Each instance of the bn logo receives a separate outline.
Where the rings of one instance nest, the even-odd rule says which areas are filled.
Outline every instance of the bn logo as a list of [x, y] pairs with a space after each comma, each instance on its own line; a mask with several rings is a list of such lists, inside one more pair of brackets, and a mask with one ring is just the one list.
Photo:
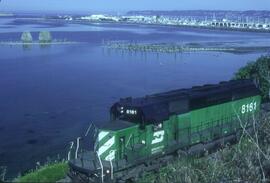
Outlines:
[[153, 139], [151, 144], [154, 144], [162, 142], [164, 139], [164, 132], [165, 134], [164, 130], [162, 130], [160, 131], [154, 132], [153, 135]]

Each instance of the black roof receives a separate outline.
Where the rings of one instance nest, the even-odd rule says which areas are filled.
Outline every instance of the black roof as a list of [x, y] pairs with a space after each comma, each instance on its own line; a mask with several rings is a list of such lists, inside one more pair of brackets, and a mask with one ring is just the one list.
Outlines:
[[128, 128], [133, 126], [136, 124], [127, 121], [119, 120], [113, 120], [115, 121], [110, 121], [102, 126], [100, 128], [104, 130], [110, 130], [114, 131]]
[[[252, 96], [259, 95], [260, 93], [258, 89], [255, 85], [252, 80], [232, 80], [227, 82], [221, 82], [218, 84], [200, 86], [196, 86], [188, 89], [182, 89], [161, 93], [150, 95], [145, 96], [145, 97], [120, 99], [120, 101], [114, 104], [111, 109], [111, 114], [116, 118], [118, 118], [132, 122], [157, 123], [168, 119], [170, 115], [175, 114], [180, 114], [185, 113], [192, 110], [201, 108], [222, 103], [240, 99]], [[133, 110], [137, 113], [130, 114], [129, 112], [127, 115], [127, 110]]]

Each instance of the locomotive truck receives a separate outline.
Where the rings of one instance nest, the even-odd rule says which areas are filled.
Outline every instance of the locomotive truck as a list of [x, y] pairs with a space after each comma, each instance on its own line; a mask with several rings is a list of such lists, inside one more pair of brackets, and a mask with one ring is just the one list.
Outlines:
[[99, 129], [95, 128], [93, 135], [91, 137], [93, 141], [93, 148], [89, 150], [79, 149], [78, 144], [75, 158], [69, 161], [70, 170], [69, 175], [73, 181], [90, 182], [120, 182], [133, 181], [137, 179], [145, 172], [155, 170], [171, 161], [175, 160], [183, 152], [190, 154], [199, 153], [231, 141], [237, 141], [244, 129], [250, 129], [254, 118], [259, 114], [261, 99], [260, 92], [252, 80], [232, 80], [227, 82], [222, 82], [212, 85], [196, 86], [188, 89], [181, 89], [147, 96], [138, 98], [125, 98], [113, 104], [110, 110], [111, 120]]

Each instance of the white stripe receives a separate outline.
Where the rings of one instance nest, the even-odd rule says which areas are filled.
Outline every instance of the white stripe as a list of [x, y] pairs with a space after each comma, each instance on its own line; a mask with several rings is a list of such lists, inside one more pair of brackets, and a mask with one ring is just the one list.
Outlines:
[[98, 154], [100, 156], [111, 147], [114, 145], [115, 141], [115, 137], [113, 136], [112, 138], [108, 140], [105, 144], [99, 147]]
[[106, 136], [110, 133], [108, 132], [101, 131], [98, 136], [98, 141], [100, 141]]
[[106, 156], [105, 160], [110, 161], [114, 160], [115, 158], [115, 150], [111, 150], [108, 156]]

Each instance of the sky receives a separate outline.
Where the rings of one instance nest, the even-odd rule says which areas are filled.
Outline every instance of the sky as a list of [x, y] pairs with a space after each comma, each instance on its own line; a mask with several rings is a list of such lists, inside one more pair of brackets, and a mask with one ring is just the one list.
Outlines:
[[80, 11], [84, 12], [89, 11], [118, 11], [141, 10], [205, 10], [270, 10], [270, 0], [0, 0], [0, 11], [71, 11], [75, 12]]

